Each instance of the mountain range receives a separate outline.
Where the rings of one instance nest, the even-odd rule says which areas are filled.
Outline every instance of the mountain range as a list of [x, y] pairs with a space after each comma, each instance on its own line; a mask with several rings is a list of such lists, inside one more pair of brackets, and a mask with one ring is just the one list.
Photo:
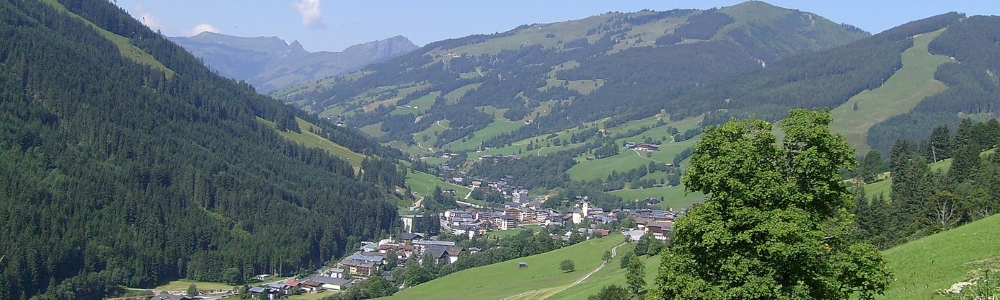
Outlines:
[[[436, 148], [469, 136], [494, 121], [533, 122], [532, 126], [519, 129], [509, 141], [552, 132], [611, 117], [625, 121], [654, 116], [660, 113], [675, 114], [681, 107], [667, 107], [667, 101], [695, 88], [742, 74], [758, 71], [789, 57], [834, 47], [864, 38], [870, 35], [850, 25], [836, 24], [815, 14], [780, 8], [762, 2], [750, 1], [735, 6], [709, 10], [674, 10], [661, 12], [609, 13], [580, 20], [549, 24], [525, 25], [504, 33], [472, 36], [432, 43], [413, 52], [349, 75], [306, 84], [274, 95], [325, 116], [334, 114], [356, 128], [379, 125], [382, 133], [372, 130], [366, 132], [410, 145], [416, 144], [411, 135], [428, 128], [437, 121], [448, 120], [451, 126], [436, 136], [432, 143]], [[413, 121], [420, 118], [416, 125], [394, 130], [403, 118]], [[414, 100], [423, 108], [412, 111], [405, 110]], [[417, 101], [426, 95], [430, 100]]]
[[340, 52], [308, 52], [296, 41], [288, 43], [277, 37], [240, 37], [208, 32], [203, 32], [197, 35], [189, 37], [170, 37], [169, 39], [204, 61], [206, 65], [223, 76], [248, 82], [260, 92], [265, 93], [297, 84], [345, 74], [359, 69], [371, 63], [380, 62], [406, 53], [419, 48], [403, 36], [398, 36], [351, 46]]
[[[556, 181], [587, 181], [626, 197], [657, 197], [680, 194], [649, 187], [677, 185], [677, 172], [652, 172], [647, 164], [679, 165], [684, 162], [702, 127], [753, 114], [773, 122], [795, 107], [833, 109], [833, 130], [846, 135], [860, 157], [873, 149], [885, 155], [896, 139], [921, 140], [940, 124], [956, 127], [963, 117], [994, 118], [998, 88], [991, 54], [998, 50], [990, 31], [996, 29], [996, 17], [950, 13], [911, 22], [874, 35], [848, 25], [835, 23], [811, 13], [777, 7], [758, 1], [749, 1], [733, 6], [707, 10], [642, 11], [631, 13], [608, 13], [576, 21], [523, 25], [507, 32], [433, 42], [412, 52], [347, 75], [311, 82], [273, 93], [275, 97], [360, 130], [387, 144], [433, 164], [445, 164], [478, 176], [493, 177], [516, 173], [524, 186], [553, 188]], [[476, 163], [492, 155], [548, 156], [532, 163], [553, 163], [552, 168]], [[658, 144], [658, 152], [622, 151], [628, 143]], [[529, 178], [549, 178], [555, 181], [530, 182]], [[532, 168], [552, 173], [532, 175]]]

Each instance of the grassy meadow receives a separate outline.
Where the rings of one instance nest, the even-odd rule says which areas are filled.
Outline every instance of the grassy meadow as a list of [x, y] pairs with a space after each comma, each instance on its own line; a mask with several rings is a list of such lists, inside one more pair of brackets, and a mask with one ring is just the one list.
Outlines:
[[68, 10], [60, 3], [56, 0], [44, 0], [44, 2], [54, 7], [59, 11], [81, 21], [90, 26], [101, 34], [105, 38], [112, 42], [118, 49], [122, 56], [133, 61], [150, 67], [156, 70], [159, 70], [165, 73], [167, 79], [171, 79], [175, 72], [168, 68], [151, 55], [143, 50], [131, 44], [128, 38], [115, 34], [98, 26], [86, 19]]
[[[466, 270], [460, 271], [396, 293], [389, 299], [499, 299], [512, 296], [545, 293], [571, 284], [599, 266], [602, 262], [604, 252], [623, 242], [625, 237], [618, 235], [613, 235], [605, 238], [591, 240], [545, 253]], [[575, 264], [575, 271], [563, 272], [559, 267], [560, 262], [565, 259], [573, 260]], [[519, 262], [526, 262], [529, 267], [519, 268]], [[607, 268], [618, 267], [609, 264]]]
[[1000, 215], [994, 215], [950, 230], [916, 240], [887, 250], [883, 252], [895, 276], [895, 280], [881, 299], [955, 299], [935, 292], [946, 289], [958, 282], [967, 280], [969, 272], [979, 267], [974, 262], [992, 261], [992, 268], [1000, 267], [1000, 244], [994, 239], [1000, 235]]
[[[279, 132], [280, 135], [289, 140], [306, 146], [312, 148], [317, 148], [322, 149], [333, 155], [345, 160], [353, 166], [356, 172], [360, 169], [360, 165], [365, 156], [361, 154], [356, 153], [345, 147], [335, 143], [310, 131], [310, 129], [318, 129], [317, 126], [299, 118], [295, 118], [300, 128], [301, 133], [291, 132], [292, 131]], [[257, 117], [258, 121], [273, 127], [274, 123], [265, 119]]]
[[[833, 120], [830, 126], [833, 132], [845, 134], [851, 146], [855, 148], [857, 154], [865, 154], [871, 149], [867, 144], [866, 135], [870, 127], [891, 117], [905, 113], [912, 109], [922, 100], [928, 96], [944, 91], [947, 87], [933, 77], [939, 65], [953, 61], [949, 57], [938, 55], [931, 55], [927, 49], [929, 42], [940, 34], [944, 29], [914, 37], [914, 46], [908, 49], [902, 53], [902, 59], [903, 67], [895, 73], [878, 88], [861, 92], [830, 112]], [[857, 110], [853, 109], [857, 104]]]

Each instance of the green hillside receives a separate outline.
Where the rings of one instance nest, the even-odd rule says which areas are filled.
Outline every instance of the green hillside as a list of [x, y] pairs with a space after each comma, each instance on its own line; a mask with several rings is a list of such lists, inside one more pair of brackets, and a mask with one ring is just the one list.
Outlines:
[[[599, 292], [601, 288], [612, 284], [624, 287], [627, 287], [626, 278], [626, 270], [620, 267], [622, 254], [632, 251], [634, 244], [626, 244], [618, 249], [618, 256], [610, 261], [606, 267], [594, 274], [584, 282], [580, 284], [561, 291], [543, 299], [584, 299]], [[660, 263], [660, 256], [638, 256], [644, 263], [646, 272], [645, 279], [647, 285], [652, 284], [659, 269]]]
[[[0, 122], [0, 217], [0, 299], [103, 299], [124, 293], [123, 287], [151, 288], [181, 279], [242, 285], [261, 273], [292, 275], [301, 270], [316, 269], [353, 248], [349, 241], [373, 239], [380, 232], [392, 232], [397, 217], [395, 188], [385, 182], [404, 180], [393, 161], [402, 154], [371, 141], [358, 132], [336, 126], [256, 92], [248, 85], [218, 76], [191, 55], [148, 28], [109, 1], [63, 0], [55, 1], [0, 1]], [[305, 131], [354, 151], [381, 157], [359, 177], [348, 161], [325, 150], [290, 141], [274, 130]]]
[[867, 143], [866, 135], [870, 127], [891, 117], [906, 113], [926, 97], [939, 93], [947, 88], [944, 84], [934, 78], [934, 74], [938, 66], [954, 60], [946, 56], [930, 54], [927, 49], [928, 43], [945, 30], [941, 29], [933, 32], [919, 35], [913, 38], [913, 46], [902, 53], [902, 68], [897, 71], [879, 87], [873, 90], [866, 90], [852, 97], [848, 101], [832, 110], [831, 114], [833, 121], [830, 125], [831, 131], [844, 134], [857, 153], [863, 155], [871, 149]]
[[[321, 149], [326, 151], [332, 155], [342, 158], [352, 165], [356, 171], [360, 169], [361, 163], [366, 156], [352, 151], [349, 149], [314, 133], [319, 127], [307, 121], [300, 118], [296, 118], [297, 123], [302, 132], [286, 131], [277, 130], [278, 133], [290, 141], [303, 145], [307, 147]], [[258, 117], [258, 121], [268, 125], [274, 127], [274, 122]]]
[[[398, 292], [388, 299], [499, 299], [523, 297], [528, 298], [543, 298], [553, 292], [570, 286], [574, 282], [601, 265], [601, 258], [604, 252], [624, 242], [624, 237], [620, 235], [613, 235], [605, 238], [589, 240], [578, 244], [541, 254], [461, 271]], [[560, 270], [559, 263], [567, 258], [574, 261], [576, 270], [572, 272], [564, 272]], [[519, 269], [519, 262], [526, 262], [528, 267]], [[617, 265], [609, 264], [606, 268], [617, 268]]]
[[889, 249], [883, 252], [895, 275], [896, 281], [891, 284], [882, 299], [951, 299], [935, 293], [940, 290], [948, 289], [952, 284], [967, 280], [970, 271], [985, 267], [995, 268], [1000, 267], [1000, 244], [995, 240], [1000, 234], [1000, 215], [996, 215]]
[[174, 71], [168, 68], [147, 52], [131, 44], [128, 38], [113, 33], [100, 27], [88, 20], [66, 9], [64, 5], [56, 0], [44, 0], [44, 2], [56, 8], [60, 13], [64, 13], [73, 18], [83, 22], [97, 31], [105, 38], [112, 42], [116, 47], [123, 57], [125, 57], [135, 62], [149, 66], [160, 71], [164, 72], [168, 79], [174, 75]]
[[[383, 142], [400, 141], [410, 150], [413, 138], [423, 139], [434, 121], [452, 120], [452, 127], [434, 136], [433, 147], [419, 139], [425, 148], [441, 148], [447, 144], [457, 150], [475, 147], [483, 140], [513, 142], [558, 131], [606, 117], [615, 116], [637, 120], [654, 115], [664, 107], [656, 100], [715, 79], [762, 68], [761, 58], [769, 62], [858, 40], [869, 35], [855, 28], [834, 23], [817, 15], [773, 6], [760, 2], [746, 2], [723, 9], [699, 10], [642, 11], [631, 13], [608, 13], [579, 20], [547, 24], [523, 25], [504, 33], [472, 36], [436, 42], [408, 54], [345, 76], [306, 84], [275, 96], [288, 102], [308, 105], [308, 109], [327, 116], [334, 112], [352, 127], [361, 128], [380, 123], [384, 129], [387, 121], [406, 113], [420, 118], [408, 127], [392, 127]], [[429, 111], [409, 109], [429, 95], [442, 96], [445, 101]], [[533, 126], [497, 126], [493, 120], [532, 121]], [[495, 133], [480, 131], [487, 127], [515, 135], [494, 140]]]

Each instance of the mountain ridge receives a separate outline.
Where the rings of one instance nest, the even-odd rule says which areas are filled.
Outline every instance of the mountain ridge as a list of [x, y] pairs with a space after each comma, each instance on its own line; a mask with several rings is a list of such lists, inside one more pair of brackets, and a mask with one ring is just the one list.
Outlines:
[[299, 83], [344, 74], [358, 69], [370, 63], [379, 62], [418, 48], [405, 37], [399, 35], [385, 39], [373, 41], [351, 46], [339, 52], [322, 51], [314, 52], [306, 51], [298, 41], [287, 42], [275, 36], [269, 37], [241, 37], [209, 32], [204, 32], [191, 37], [168, 37], [196, 56], [204, 60], [209, 67], [218, 71], [221, 75], [238, 80], [244, 80], [256, 87], [258, 91], [264, 93]]

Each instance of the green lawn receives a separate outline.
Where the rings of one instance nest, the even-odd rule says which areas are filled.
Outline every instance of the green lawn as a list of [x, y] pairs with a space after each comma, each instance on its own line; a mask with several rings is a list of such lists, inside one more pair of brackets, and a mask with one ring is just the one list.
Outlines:
[[[908, 49], [902, 53], [903, 67], [892, 75], [883, 85], [876, 89], [862, 92], [850, 99], [842, 105], [832, 110], [831, 114], [833, 121], [830, 125], [831, 131], [844, 134], [851, 146], [855, 148], [857, 154], [865, 154], [870, 150], [865, 136], [870, 127], [891, 117], [908, 112], [926, 97], [939, 93], [947, 88], [944, 84], [932, 78], [939, 65], [953, 61], [948, 56], [932, 55], [927, 51], [927, 46], [930, 41], [941, 33], [944, 29], [934, 32], [920, 35], [914, 38], [914, 46]], [[856, 104], [858, 109], [854, 110]]]
[[[613, 235], [602, 239], [594, 239], [575, 245], [536, 255], [507, 261], [486, 266], [464, 270], [402, 291], [389, 298], [398, 299], [499, 299], [525, 293], [541, 292], [569, 285], [599, 266], [604, 252], [621, 243], [625, 238], [620, 235]], [[565, 259], [573, 260], [576, 268], [573, 272], [564, 273], [559, 267], [560, 262]], [[528, 267], [519, 269], [518, 262], [526, 262]]]
[[[634, 248], [634, 244], [628, 244], [619, 248], [617, 254], [619, 255], [614, 259], [603, 269], [595, 274], [579, 285], [571, 287], [552, 296], [546, 299], [585, 299], [590, 296], [598, 293], [603, 287], [614, 284], [627, 288], [626, 277], [627, 273], [625, 269], [620, 268], [620, 260], [623, 254], [630, 251]], [[650, 257], [646, 256], [638, 256], [643, 260], [645, 267], [645, 279], [647, 287], [653, 284], [660, 265], [661, 257], [657, 256]]]
[[217, 290], [231, 290], [237, 287], [222, 283], [198, 281], [189, 280], [185, 279], [176, 280], [160, 286], [153, 289], [155, 290], [178, 291], [186, 291], [191, 284], [195, 284], [198, 289], [202, 291]]
[[321, 299], [327, 296], [329, 296], [335, 294], [331, 292], [319, 291], [321, 292], [313, 293], [305, 293], [297, 295], [293, 295], [288, 297], [287, 300], [316, 300]]
[[[619, 150], [623, 151], [618, 155], [590, 161], [585, 160], [592, 154], [584, 153], [576, 158], [579, 163], [571, 168], [567, 173], [575, 180], [582, 180], [605, 179], [612, 171], [625, 172], [650, 162], [663, 163], [672, 163], [675, 156], [686, 149], [694, 146], [700, 140], [700, 136], [680, 142], [672, 142], [672, 136], [668, 131], [669, 127], [675, 127], [681, 132], [698, 127], [702, 118], [689, 118], [674, 122], [666, 122], [665, 125], [654, 127], [659, 117], [651, 117], [643, 119], [631, 121], [612, 128], [605, 128], [606, 132], [612, 135], [620, 133], [624, 134], [631, 130], [641, 129], [644, 125], [651, 128], [634, 136], [617, 139], [614, 143], [621, 145], [628, 141], [640, 143], [647, 138], [661, 141], [660, 150], [655, 152], [633, 151], [627, 150], [623, 147]], [[668, 117], [662, 117], [665, 121]]]
[[706, 195], [696, 191], [685, 196], [684, 185], [679, 186], [657, 188], [635, 189], [627, 189], [611, 191], [610, 194], [621, 197], [625, 200], [641, 200], [647, 198], [658, 198], [663, 197], [663, 201], [658, 205], [662, 209], [672, 209], [677, 210], [688, 207], [695, 203], [703, 201]]
[[456, 199], [462, 201], [480, 205], [487, 205], [484, 201], [477, 200], [470, 197], [469, 199], [462, 199], [470, 192], [469, 188], [446, 182], [433, 175], [421, 172], [408, 172], [406, 182], [412, 192], [423, 195], [432, 193], [436, 186], [439, 186], [443, 189], [453, 189], [456, 191], [455, 195]]
[[952, 284], [967, 280], [966, 275], [975, 268], [967, 263], [1000, 257], [1000, 244], [995, 240], [1000, 234], [1000, 214], [953, 229], [933, 235], [886, 250], [884, 253], [895, 276], [896, 281], [891, 284], [882, 299], [954, 299], [940, 295], [936, 295], [936, 291], [949, 288]]
[[397, 115], [412, 114], [417, 115], [422, 114], [428, 110], [433, 104], [439, 93], [435, 92], [436, 93], [430, 93], [414, 100], [404, 106], [397, 106], [389, 115]]
[[523, 122], [516, 121], [496, 120], [484, 128], [474, 133], [474, 137], [463, 142], [461, 140], [455, 141], [445, 145], [443, 148], [455, 151], [478, 149], [482, 142], [488, 139], [496, 136], [502, 133], [514, 131], [525, 125]]
[[539, 225], [526, 225], [521, 228], [514, 229], [501, 231], [491, 231], [486, 234], [488, 237], [495, 238], [505, 237], [517, 235], [523, 231], [530, 229], [537, 233], [539, 230]]

